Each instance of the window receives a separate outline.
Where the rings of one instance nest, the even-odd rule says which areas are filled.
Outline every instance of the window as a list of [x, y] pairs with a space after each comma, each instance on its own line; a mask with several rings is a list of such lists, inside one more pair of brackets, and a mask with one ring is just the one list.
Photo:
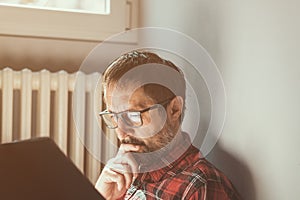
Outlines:
[[[78, 40], [101, 41], [112, 35], [123, 31], [135, 25], [133, 22], [135, 22], [137, 17], [137, 6], [138, 0], [67, 0], [69, 1], [56, 0], [0, 0], [0, 35], [13, 35], [18, 36], [56, 38]], [[134, 11], [134, 13], [127, 13], [130, 11]], [[135, 6], [135, 8], [130, 7]]]
[[109, 14], [109, 5], [110, 1], [108, 0], [70, 0], [64, 1], [60, 0], [0, 0], [0, 5], [17, 6], [21, 6], [26, 8], [32, 7], [30, 8], [49, 9], [76, 12], [90, 13], [101, 14]]

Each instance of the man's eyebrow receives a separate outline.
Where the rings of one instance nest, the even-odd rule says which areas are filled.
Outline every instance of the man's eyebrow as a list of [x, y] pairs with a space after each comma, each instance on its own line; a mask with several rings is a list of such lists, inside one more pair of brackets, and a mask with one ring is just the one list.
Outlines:
[[128, 111], [131, 112], [136, 112], [141, 111], [147, 108], [148, 108], [145, 103], [140, 103], [142, 104], [139, 104], [135, 107], [138, 107], [133, 109], [134, 108], [132, 108], [125, 110], [117, 112], [112, 111], [112, 110], [107, 108], [106, 110], [111, 113], [115, 113], [128, 112]]
[[116, 112], [118, 111], [114, 111], [108, 108], [106, 108], [107, 111], [113, 113], [119, 113], [123, 112], [130, 111], [130, 109], [120, 111]]
[[139, 103], [136, 107], [138, 108], [135, 110], [141, 110], [145, 109], [149, 107], [145, 102], [141, 102], [143, 103]]

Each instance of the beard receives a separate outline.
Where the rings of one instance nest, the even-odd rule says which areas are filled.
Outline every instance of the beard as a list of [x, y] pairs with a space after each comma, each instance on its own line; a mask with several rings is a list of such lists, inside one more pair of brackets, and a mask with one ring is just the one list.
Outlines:
[[177, 131], [172, 130], [171, 126], [169, 124], [165, 124], [167, 125], [160, 131], [156, 134], [148, 138], [139, 138], [129, 135], [120, 141], [123, 144], [129, 144], [138, 145], [141, 147], [139, 151], [141, 153], [147, 153], [165, 149], [163, 148], [166, 147], [167, 147], [169, 143], [173, 140], [177, 132]]
[[123, 144], [127, 144], [140, 145], [145, 145], [145, 143], [141, 140], [135, 137], [131, 136], [127, 136], [127, 137], [121, 140], [122, 145]]
[[[152, 171], [156, 169], [159, 169], [166, 166], [165, 160], [169, 160], [169, 156], [172, 151], [177, 144], [182, 141], [176, 137], [182, 133], [177, 134], [177, 131], [174, 131], [168, 126], [155, 135], [146, 139], [141, 139], [131, 136], [129, 136], [122, 141], [128, 144], [132, 144], [141, 145], [139, 151], [132, 152], [133, 157], [138, 164], [140, 168], [139, 169], [141, 173], [146, 172]], [[175, 152], [171, 155], [176, 157], [177, 152]]]

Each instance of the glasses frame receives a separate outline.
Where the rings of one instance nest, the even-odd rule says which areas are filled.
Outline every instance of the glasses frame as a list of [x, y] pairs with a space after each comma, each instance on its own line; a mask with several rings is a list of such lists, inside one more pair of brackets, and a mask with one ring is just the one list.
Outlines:
[[[128, 110], [116, 113], [112, 112], [110, 112], [107, 110], [105, 110], [99, 113], [99, 115], [104, 122], [107, 128], [112, 129], [116, 129], [118, 126], [118, 120], [121, 118], [126, 125], [133, 128], [137, 128], [142, 126], [143, 125], [143, 121], [142, 116], [141, 114], [148, 111], [159, 107], [159, 105], [161, 105], [163, 106], [168, 104], [173, 98], [169, 99], [168, 99], [160, 103], [157, 103], [147, 108], [140, 110], [135, 111], [133, 110]], [[125, 121], [127, 120], [123, 120], [122, 114], [128, 112], [134, 112], [139, 113], [139, 116], [141, 120], [141, 124], [137, 126], [133, 126], [129, 124]], [[111, 126], [106, 123], [104, 118], [103, 117], [104, 115], [108, 115], [106, 114], [114, 114], [116, 117], [116, 124], [115, 126]]]

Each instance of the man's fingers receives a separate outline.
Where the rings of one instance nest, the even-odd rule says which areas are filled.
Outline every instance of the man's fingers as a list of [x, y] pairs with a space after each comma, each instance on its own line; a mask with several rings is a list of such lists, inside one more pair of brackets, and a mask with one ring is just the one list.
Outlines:
[[106, 169], [105, 174], [106, 174], [104, 182], [109, 183], [115, 183], [117, 184], [117, 188], [120, 192], [125, 186], [126, 188], [126, 184], [125, 177], [121, 174], [110, 169]]
[[124, 182], [124, 187], [129, 188], [133, 181], [138, 175], [138, 165], [135, 160], [131, 153], [126, 151], [133, 150], [135, 145], [129, 144], [122, 144], [120, 149], [116, 157], [110, 160], [107, 164], [105, 168], [107, 168], [110, 170], [123, 176]]
[[114, 164], [130, 165], [129, 166], [131, 167], [127, 169], [130, 169], [130, 173], [133, 173], [136, 178], [137, 174], [138, 172], [139, 174], [139, 167], [137, 163], [133, 157], [132, 155], [127, 153], [122, 156], [120, 156], [114, 160]]
[[127, 172], [124, 173], [125, 183], [127, 189], [129, 188], [133, 181], [133, 175], [130, 171], [129, 173], [130, 170], [130, 167], [128, 165], [124, 165], [124, 167]]
[[111, 164], [106, 167], [110, 168], [108, 169], [119, 174], [123, 176], [124, 176], [125, 184], [126, 188], [128, 189], [132, 183], [133, 181], [133, 174], [132, 174], [130, 166], [126, 164], [117, 164], [113, 163]]
[[134, 177], [138, 177], [137, 176], [139, 172], [139, 165], [134, 158], [131, 153], [137, 152], [141, 147], [140, 145], [130, 144], [121, 144], [119, 150], [118, 154], [116, 158], [118, 163], [125, 163], [131, 166], [131, 172], [134, 173]]
[[107, 167], [114, 171], [122, 174], [127, 173], [132, 173], [131, 168], [127, 165], [129, 164], [121, 163], [123, 164], [119, 163], [112, 163], [106, 166]]
[[123, 153], [132, 152], [138, 151], [140, 147], [139, 145], [129, 144], [121, 144], [119, 149], [119, 153]]

